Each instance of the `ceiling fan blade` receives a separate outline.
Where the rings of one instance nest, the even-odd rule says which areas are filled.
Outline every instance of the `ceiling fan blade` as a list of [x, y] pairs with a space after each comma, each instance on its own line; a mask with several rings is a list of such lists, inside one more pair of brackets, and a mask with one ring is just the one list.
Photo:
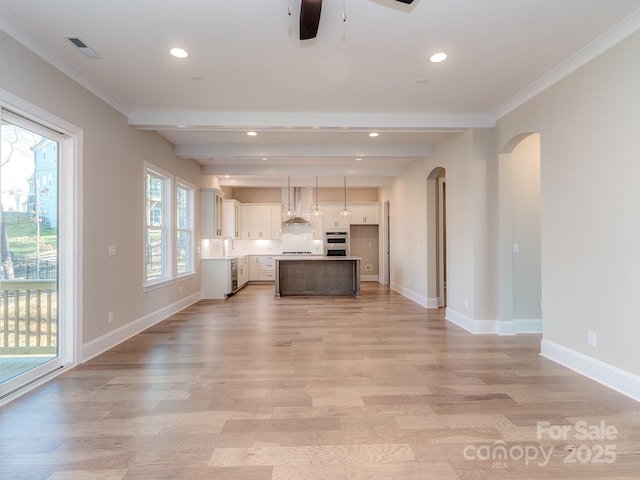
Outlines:
[[395, 1], [399, 1], [399, 2], [407, 4], [411, 4], [414, 0], [397, 0]]
[[300, 40], [306, 40], [316, 37], [319, 23], [322, 3], [322, 0], [301, 0], [300, 23]]

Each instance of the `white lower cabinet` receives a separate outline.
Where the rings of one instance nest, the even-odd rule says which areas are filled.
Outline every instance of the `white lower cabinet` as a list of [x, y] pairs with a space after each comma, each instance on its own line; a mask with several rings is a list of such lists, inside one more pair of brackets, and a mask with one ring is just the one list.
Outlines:
[[258, 279], [260, 281], [271, 281], [275, 282], [275, 257], [271, 256], [260, 256], [258, 264], [259, 264]]
[[[206, 258], [201, 259], [201, 291], [203, 299], [223, 299], [234, 293], [248, 283], [249, 279], [249, 256], [234, 257]], [[236, 267], [236, 273], [235, 282], [232, 270], [233, 263]]]
[[275, 282], [275, 256], [259, 255], [254, 256], [250, 256], [249, 273], [249, 280], [253, 282]]
[[201, 291], [203, 299], [223, 299], [233, 292], [231, 273], [231, 258], [210, 258], [212, 259], [203, 258], [200, 263], [201, 267]]
[[238, 276], [238, 288], [240, 288], [247, 284], [249, 280], [249, 256], [242, 256], [238, 258], [237, 274]]

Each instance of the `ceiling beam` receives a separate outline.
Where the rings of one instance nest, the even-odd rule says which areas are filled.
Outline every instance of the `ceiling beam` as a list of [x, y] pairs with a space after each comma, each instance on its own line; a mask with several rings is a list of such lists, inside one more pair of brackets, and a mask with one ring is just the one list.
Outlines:
[[409, 157], [413, 158], [418, 157], [425, 158], [431, 155], [431, 148], [427, 145], [375, 145], [365, 146], [333, 145], [281, 145], [259, 144], [254, 145], [248, 144], [188, 144], [184, 145], [176, 145], [174, 151], [175, 155], [182, 158], [208, 159], [215, 159], [247, 157], [290, 158], [328, 158], [380, 157], [403, 158]]
[[307, 175], [374, 176], [396, 176], [406, 174], [406, 164], [395, 166], [386, 165], [373, 167], [364, 161], [356, 165], [352, 163], [343, 165], [326, 165], [320, 166], [307, 164], [282, 166], [284, 165], [242, 165], [224, 164], [202, 165], [202, 172], [203, 174], [223, 175], [285, 175], [290, 174], [303, 175]]
[[[315, 174], [298, 174], [292, 173], [292, 175], [283, 174], [277, 175], [231, 175], [227, 178], [224, 176], [218, 176], [220, 186], [239, 187], [273, 187], [286, 188], [290, 177], [291, 186], [310, 187], [315, 187]], [[373, 188], [388, 187], [392, 185], [394, 176], [371, 176], [361, 175], [348, 178], [348, 188]], [[319, 175], [319, 188], [342, 188], [344, 176], [340, 175]]]
[[492, 115], [482, 114], [431, 114], [389, 113], [338, 113], [254, 112], [145, 111], [134, 111], [127, 117], [130, 125], [142, 130], [213, 130], [256, 129], [280, 131], [301, 129], [306, 130], [366, 130], [375, 129], [402, 132], [457, 132], [470, 128], [495, 128], [495, 119]]

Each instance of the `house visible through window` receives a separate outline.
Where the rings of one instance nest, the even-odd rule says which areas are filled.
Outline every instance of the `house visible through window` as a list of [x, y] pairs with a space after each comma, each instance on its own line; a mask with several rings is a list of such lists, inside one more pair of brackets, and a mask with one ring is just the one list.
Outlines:
[[183, 276], [194, 272], [194, 187], [181, 180], [177, 179], [176, 196], [176, 276]]
[[155, 285], [172, 279], [172, 246], [171, 223], [171, 192], [172, 180], [170, 175], [151, 165], [146, 165], [145, 208], [146, 212], [145, 243], [145, 286]]

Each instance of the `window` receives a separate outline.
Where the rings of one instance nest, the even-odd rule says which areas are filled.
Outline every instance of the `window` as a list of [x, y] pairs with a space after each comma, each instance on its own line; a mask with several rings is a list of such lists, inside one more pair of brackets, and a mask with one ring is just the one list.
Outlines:
[[179, 179], [176, 179], [176, 276], [178, 277], [194, 273], [194, 193], [195, 187]]
[[145, 213], [145, 286], [157, 285], [172, 279], [172, 246], [171, 223], [171, 192], [172, 180], [171, 175], [153, 166], [146, 164]]

